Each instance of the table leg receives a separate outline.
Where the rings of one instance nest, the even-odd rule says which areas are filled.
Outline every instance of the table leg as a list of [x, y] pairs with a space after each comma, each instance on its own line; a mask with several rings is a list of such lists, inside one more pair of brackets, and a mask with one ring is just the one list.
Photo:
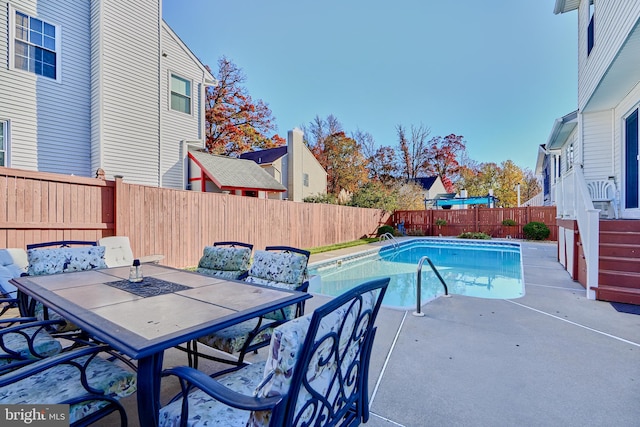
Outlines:
[[152, 355], [139, 359], [138, 362], [137, 381], [138, 387], [137, 392], [138, 414], [140, 425], [142, 427], [148, 426], [157, 427], [160, 407], [160, 391], [161, 375], [163, 360], [163, 352], [161, 351]]

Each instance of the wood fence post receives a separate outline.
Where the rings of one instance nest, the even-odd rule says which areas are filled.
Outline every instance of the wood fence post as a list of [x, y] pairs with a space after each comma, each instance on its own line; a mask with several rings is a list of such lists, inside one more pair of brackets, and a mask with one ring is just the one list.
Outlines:
[[118, 236], [121, 235], [127, 235], [125, 234], [121, 234], [121, 226], [123, 225], [121, 222], [123, 216], [120, 211], [121, 207], [123, 206], [120, 199], [123, 192], [123, 175], [115, 175], [115, 184], [113, 197], [114, 223], [114, 235]]

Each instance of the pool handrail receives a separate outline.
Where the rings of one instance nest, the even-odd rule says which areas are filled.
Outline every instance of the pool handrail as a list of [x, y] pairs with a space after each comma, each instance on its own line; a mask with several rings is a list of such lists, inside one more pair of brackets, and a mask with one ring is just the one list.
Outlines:
[[399, 243], [391, 233], [387, 232], [380, 235], [379, 241], [390, 240], [391, 240], [393, 245], [394, 249], [398, 249], [399, 247]]
[[428, 256], [422, 256], [419, 261], [417, 269], [417, 273], [416, 306], [416, 311], [412, 314], [415, 316], [421, 317], [425, 315], [421, 311], [421, 297], [422, 267], [425, 261], [427, 261], [433, 271], [442, 284], [444, 288], [445, 292], [445, 296], [449, 296], [448, 289], [446, 283], [435, 266], [431, 260]]

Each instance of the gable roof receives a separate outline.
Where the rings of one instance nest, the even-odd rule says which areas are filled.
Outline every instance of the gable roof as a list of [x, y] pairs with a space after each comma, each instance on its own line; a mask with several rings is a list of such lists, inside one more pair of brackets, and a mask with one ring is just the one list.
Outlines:
[[429, 190], [433, 185], [438, 178], [438, 174], [433, 176], [425, 177], [418, 177], [414, 179], [415, 182], [423, 187], [424, 189]]
[[190, 147], [188, 152], [189, 156], [201, 169], [211, 181], [215, 183], [220, 189], [227, 190], [237, 189], [284, 192], [287, 189], [253, 161], [210, 154], [201, 149], [197, 149]]
[[269, 164], [284, 156], [287, 152], [288, 147], [285, 145], [279, 147], [249, 152], [244, 153], [240, 155], [241, 159], [251, 160], [259, 164]]
[[184, 42], [180, 38], [173, 30], [163, 18], [162, 21], [162, 26], [183, 50], [203, 72], [204, 78], [206, 84], [212, 86], [218, 86], [218, 81], [211, 73], [207, 68], [196, 56]]

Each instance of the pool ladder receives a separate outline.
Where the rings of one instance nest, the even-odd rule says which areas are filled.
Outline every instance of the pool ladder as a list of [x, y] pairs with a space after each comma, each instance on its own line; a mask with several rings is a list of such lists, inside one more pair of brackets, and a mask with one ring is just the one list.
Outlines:
[[425, 315], [425, 314], [421, 312], [421, 297], [422, 267], [425, 261], [427, 261], [432, 270], [440, 281], [444, 288], [445, 292], [445, 297], [449, 297], [448, 288], [444, 280], [433, 263], [428, 256], [423, 256], [419, 261], [417, 269], [417, 293], [416, 310], [412, 315], [421, 317]]
[[379, 241], [391, 240], [394, 248], [395, 249], [397, 250], [399, 247], [399, 243], [394, 237], [391, 233], [387, 232], [385, 233], [384, 233], [380, 236]]

